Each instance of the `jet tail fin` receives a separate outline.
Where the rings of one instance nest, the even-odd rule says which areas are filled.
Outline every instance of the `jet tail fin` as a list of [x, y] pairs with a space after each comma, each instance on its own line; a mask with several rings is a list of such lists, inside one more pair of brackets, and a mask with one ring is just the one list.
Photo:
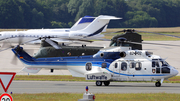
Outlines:
[[93, 20], [97, 17], [85, 16], [81, 18], [71, 27], [70, 31], [74, 31], [83, 29], [88, 26], [92, 21], [93, 23]]
[[85, 28], [80, 31], [84, 32], [88, 34], [88, 36], [92, 36], [100, 33], [103, 31], [105, 31], [110, 20], [114, 20], [121, 19], [123, 18], [118, 18], [114, 16], [101, 15], [97, 17], [92, 21], [94, 22], [92, 22]]

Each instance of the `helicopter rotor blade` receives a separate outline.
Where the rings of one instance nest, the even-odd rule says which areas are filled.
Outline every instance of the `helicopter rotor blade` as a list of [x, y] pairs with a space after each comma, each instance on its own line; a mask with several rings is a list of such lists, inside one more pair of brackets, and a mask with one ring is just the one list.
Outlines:
[[103, 33], [103, 35], [115, 33], [126, 32], [126, 30], [123, 30], [114, 32], [107, 33]]
[[18, 45], [21, 45], [23, 41], [23, 34], [19, 34], [18, 43]]
[[48, 38], [47, 38], [44, 40], [56, 49], [62, 49], [62, 48], [58, 46], [58, 45]]
[[126, 43], [137, 44], [146, 44], [157, 45], [170, 46], [175, 46], [180, 47], [180, 45], [167, 44], [154, 43], [145, 42], [139, 43], [141, 42], [134, 42], [126, 41]]
[[16, 65], [17, 65], [17, 58], [14, 54], [13, 57], [11, 61], [11, 64]]
[[159, 33], [153, 32], [144, 31], [134, 30], [134, 31], [138, 32], [151, 33], [159, 35], [169, 36], [170, 37], [180, 38], [180, 36], [178, 36], [166, 34]]
[[4, 40], [2, 44], [2, 47], [0, 48], [0, 52], [13, 48], [15, 46], [12, 46], [10, 42], [6, 40]]

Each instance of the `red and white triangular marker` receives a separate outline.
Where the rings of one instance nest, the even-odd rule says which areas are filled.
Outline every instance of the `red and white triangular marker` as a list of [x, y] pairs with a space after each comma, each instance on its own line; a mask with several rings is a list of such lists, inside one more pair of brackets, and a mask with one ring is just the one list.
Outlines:
[[7, 92], [8, 89], [16, 74], [15, 72], [0, 72], [0, 82], [5, 92]]

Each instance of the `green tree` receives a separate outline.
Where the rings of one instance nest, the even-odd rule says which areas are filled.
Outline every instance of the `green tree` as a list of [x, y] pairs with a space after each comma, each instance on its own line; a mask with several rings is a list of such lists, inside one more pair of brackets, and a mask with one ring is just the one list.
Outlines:
[[19, 8], [17, 4], [15, 1], [16, 0], [0, 0], [0, 10], [1, 8], [0, 17], [0, 23], [1, 21], [0, 26], [2, 28], [20, 28], [22, 23], [22, 25], [23, 25], [22, 21], [23, 22], [22, 10], [20, 6]]
[[125, 22], [125, 27], [131, 27], [135, 28], [140, 27], [156, 27], [158, 23], [156, 19], [154, 17], [150, 17], [150, 15], [149, 15], [145, 12], [142, 11], [130, 12], [131, 11], [127, 12], [125, 16], [130, 20], [125, 21], [124, 24]]

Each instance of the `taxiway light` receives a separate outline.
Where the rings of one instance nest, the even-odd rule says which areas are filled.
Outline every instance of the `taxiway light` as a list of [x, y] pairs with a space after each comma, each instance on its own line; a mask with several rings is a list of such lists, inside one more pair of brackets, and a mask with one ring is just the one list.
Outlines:
[[88, 93], [88, 86], [86, 86], [86, 90]]

